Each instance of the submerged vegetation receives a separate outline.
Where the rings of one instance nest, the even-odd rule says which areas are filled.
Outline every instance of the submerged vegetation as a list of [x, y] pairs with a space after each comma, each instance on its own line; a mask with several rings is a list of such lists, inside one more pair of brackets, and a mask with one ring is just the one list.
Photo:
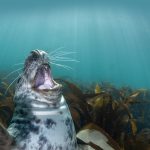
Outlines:
[[[136, 150], [140, 149], [145, 150], [150, 149], [150, 109], [149, 111], [150, 103], [150, 91], [146, 89], [142, 89], [134, 90], [129, 87], [116, 88], [116, 87], [108, 83], [97, 83], [87, 87], [86, 85], [79, 85], [66, 80], [60, 79], [55, 79], [63, 85], [63, 94], [68, 104], [74, 121], [75, 127], [77, 132], [86, 127], [92, 126], [103, 130], [115, 141], [116, 141], [122, 150]], [[8, 84], [5, 82], [1, 82], [0, 89], [0, 122], [4, 127], [8, 126], [12, 116], [14, 107], [13, 102], [13, 97], [14, 93], [13, 87], [7, 91], [7, 95], [4, 94], [8, 87]], [[95, 146], [95, 149], [98, 149], [97, 146]]]
[[13, 113], [14, 106], [13, 101], [13, 96], [14, 94], [13, 89], [10, 88], [9, 90], [8, 88], [7, 95], [5, 95], [7, 89], [9, 85], [9, 84], [6, 83], [8, 82], [0, 82], [0, 124], [1, 122], [3, 126], [6, 127], [7, 127], [12, 117]]

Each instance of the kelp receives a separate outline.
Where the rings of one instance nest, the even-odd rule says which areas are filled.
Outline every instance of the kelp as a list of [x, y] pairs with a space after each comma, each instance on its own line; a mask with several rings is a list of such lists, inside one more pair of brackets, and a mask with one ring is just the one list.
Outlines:
[[[76, 112], [74, 112], [73, 117], [76, 116], [76, 119], [74, 119], [75, 124], [79, 127], [77, 131], [81, 130], [79, 129], [88, 123], [88, 122], [92, 122], [96, 124], [102, 128], [118, 142], [122, 147], [123, 150], [124, 148], [124, 142], [125, 138], [129, 133], [133, 140], [137, 133], [138, 129], [136, 117], [135, 119], [130, 109], [131, 106], [135, 104], [146, 103], [150, 101], [146, 100], [143, 100], [139, 99], [139, 95], [144, 91], [138, 90], [133, 90], [130, 88], [126, 87], [118, 89], [112, 85], [108, 84], [105, 84], [104, 87], [97, 83], [94, 89], [92, 89], [86, 93], [83, 93], [79, 86], [75, 84], [70, 81], [67, 81], [63, 80], [62, 82], [69, 88], [68, 92], [64, 92], [64, 96], [68, 101], [70, 105], [69, 106], [72, 111], [70, 112], [73, 112], [73, 108], [75, 108]], [[86, 115], [89, 116], [86, 122], [82, 121], [86, 118]], [[84, 123], [81, 124], [81, 122], [84, 122]]]
[[100, 84], [96, 84], [95, 88], [94, 92], [95, 90], [95, 94], [97, 94], [101, 93], [101, 89], [99, 85]]
[[150, 148], [150, 129], [146, 128], [143, 129], [136, 135], [134, 139], [129, 136], [126, 137], [125, 145], [125, 149], [128, 150], [149, 150]]
[[[13, 89], [9, 88], [11, 89], [8, 89], [9, 85], [7, 82], [1, 82], [0, 85], [0, 123], [3, 124], [4, 127], [7, 127], [12, 117], [13, 113], [14, 106], [13, 99], [14, 92]], [[6, 91], [7, 89], [7, 93], [6, 95]]]
[[[116, 88], [115, 86], [109, 83], [105, 82], [93, 84], [91, 87], [84, 85], [82, 87], [78, 84], [67, 80], [61, 79], [56, 80], [63, 85], [63, 94], [67, 102], [72, 115], [76, 130], [78, 132], [85, 126], [92, 123], [101, 128], [111, 136], [114, 140], [118, 142], [122, 150], [133, 150], [137, 148], [136, 144], [139, 144], [144, 146], [144, 140], [139, 140], [141, 135], [143, 138], [147, 138], [143, 134], [139, 134], [141, 128], [139, 128], [139, 123], [144, 124], [149, 119], [145, 119], [147, 113], [150, 113], [149, 111], [144, 112], [146, 111], [143, 109], [147, 108], [150, 103], [150, 91], [146, 89], [140, 89], [134, 90], [129, 87]], [[7, 95], [4, 94], [8, 86], [7, 82], [1, 82], [0, 89], [0, 122], [3, 126], [7, 127], [12, 116], [14, 107], [13, 102], [14, 88], [12, 88], [7, 91]], [[140, 114], [137, 115], [138, 110]], [[142, 119], [144, 121], [141, 123]], [[147, 145], [149, 146], [149, 142]]]
[[[93, 108], [93, 116], [94, 120], [93, 121], [107, 131], [112, 137], [118, 141], [123, 150], [124, 148], [125, 150], [124, 144], [126, 139], [125, 139], [129, 134], [133, 141], [134, 141], [138, 131], [138, 120], [132, 113], [131, 109], [134, 105], [138, 105], [140, 108], [141, 104], [145, 104], [144, 105], [150, 104], [150, 92], [147, 90], [143, 89], [133, 90], [130, 88], [124, 88], [118, 89], [112, 86], [108, 86], [108, 90], [105, 85], [104, 91], [100, 93], [104, 93], [96, 97], [91, 98], [88, 102]], [[142, 120], [144, 120], [144, 111], [142, 111]], [[114, 94], [115, 96], [111, 95]], [[98, 86], [94, 87], [97, 88], [97, 87]], [[103, 89], [103, 87], [100, 88]], [[115, 91], [117, 90], [118, 92]]]

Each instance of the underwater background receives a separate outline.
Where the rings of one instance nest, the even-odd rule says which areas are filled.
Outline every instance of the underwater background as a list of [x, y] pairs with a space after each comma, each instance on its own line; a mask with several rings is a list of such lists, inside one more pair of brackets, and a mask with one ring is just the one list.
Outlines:
[[[46, 1], [33, 0], [21, 1], [17, 0], [11, 1], [5, 0], [0, 0], [0, 68], [1, 74], [5, 75], [14, 70], [22, 67], [14, 64], [23, 63], [29, 52], [34, 49], [42, 49], [48, 52], [58, 49], [61, 51], [68, 51], [76, 52], [69, 55], [72, 59], [78, 60], [80, 62], [59, 62], [57, 63], [68, 65], [74, 69], [68, 70], [52, 65], [54, 77], [65, 77], [84, 82], [96, 82], [107, 81], [112, 83], [117, 86], [124, 86], [128, 85], [134, 88], [150, 88], [150, 60], [150, 8], [149, 10], [150, 1], [146, 0], [128, 0], [124, 1], [120, 0], [110, 1], [95, 0], [91, 1], [86, 0], [78, 1], [71, 1], [67, 0], [61, 1], [52, 1], [44, 0]], [[9, 79], [14, 79], [13, 74]], [[18, 74], [14, 74], [15, 77]]]
[[22, 71], [24, 62], [31, 50], [38, 49], [44, 50], [48, 53], [50, 57], [53, 76], [63, 85], [63, 94], [68, 104], [75, 126], [77, 134], [86, 126], [92, 123], [92, 127], [96, 125], [104, 130], [119, 145], [121, 150], [150, 150], [150, 71], [150, 1], [146, 0], [113, 0], [115, 1], [107, 0], [62, 0], [31, 0], [15, 0], [11, 1], [7, 0], [0, 0], [0, 122], [7, 128], [14, 112], [14, 105], [13, 101], [14, 91], [14, 82]]

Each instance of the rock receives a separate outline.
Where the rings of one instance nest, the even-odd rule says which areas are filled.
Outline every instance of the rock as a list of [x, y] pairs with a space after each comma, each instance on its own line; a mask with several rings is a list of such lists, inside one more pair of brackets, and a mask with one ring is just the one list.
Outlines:
[[120, 148], [116, 142], [102, 129], [96, 125], [92, 123], [91, 123], [87, 125], [83, 128], [77, 133], [77, 138], [81, 140], [85, 144], [80, 144], [79, 148], [82, 148], [84, 150], [94, 150], [92, 149], [97, 150], [120, 150]]

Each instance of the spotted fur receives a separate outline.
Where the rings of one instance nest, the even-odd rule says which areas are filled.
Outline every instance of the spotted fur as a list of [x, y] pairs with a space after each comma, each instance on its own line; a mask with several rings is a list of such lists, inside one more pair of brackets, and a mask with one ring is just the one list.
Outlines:
[[35, 53], [32, 53], [26, 60], [23, 74], [19, 80], [16, 88], [15, 97], [14, 95], [15, 111], [11, 123], [8, 129], [9, 134], [14, 138], [16, 145], [12, 150], [76, 150], [77, 148], [76, 139], [76, 135], [71, 115], [65, 100], [61, 93], [60, 89], [48, 91], [49, 92], [43, 92], [32, 89], [32, 82], [39, 66], [44, 63], [49, 63], [48, 61], [47, 54], [43, 51], [38, 50], [37, 53], [39, 53], [37, 57]]

